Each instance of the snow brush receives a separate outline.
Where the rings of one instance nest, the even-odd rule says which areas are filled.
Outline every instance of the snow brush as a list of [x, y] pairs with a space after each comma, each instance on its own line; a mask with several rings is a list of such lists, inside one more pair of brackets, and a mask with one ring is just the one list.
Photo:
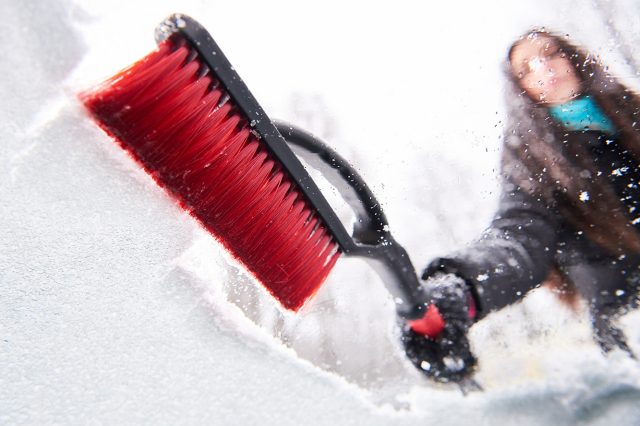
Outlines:
[[[150, 175], [239, 260], [285, 308], [296, 311], [319, 289], [340, 255], [361, 256], [370, 261], [393, 296], [400, 316], [407, 319], [422, 318], [425, 308], [425, 300], [418, 278], [406, 252], [392, 237], [383, 211], [366, 184], [349, 164], [319, 139], [294, 126], [269, 119], [208, 32], [194, 20], [184, 15], [174, 14], [156, 28], [157, 50], [96, 87], [80, 95], [81, 100], [104, 130], [135, 158]], [[326, 177], [355, 212], [357, 218], [352, 235], [348, 233], [293, 151]]]

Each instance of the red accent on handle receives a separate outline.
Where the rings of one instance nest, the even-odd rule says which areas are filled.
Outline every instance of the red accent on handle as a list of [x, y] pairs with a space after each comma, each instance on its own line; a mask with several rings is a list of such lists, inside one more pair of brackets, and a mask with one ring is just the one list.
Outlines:
[[408, 322], [412, 330], [417, 333], [434, 339], [438, 337], [445, 327], [445, 322], [435, 305], [430, 305], [422, 319], [414, 320]]
[[468, 315], [469, 319], [474, 320], [477, 314], [477, 309], [474, 298], [473, 297], [469, 292], [467, 296], [469, 308], [468, 311]]

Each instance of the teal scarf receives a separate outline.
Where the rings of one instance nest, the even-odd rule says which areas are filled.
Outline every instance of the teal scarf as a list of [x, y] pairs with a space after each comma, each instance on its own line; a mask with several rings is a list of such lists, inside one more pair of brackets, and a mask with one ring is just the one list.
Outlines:
[[549, 111], [551, 116], [568, 130], [599, 130], [612, 135], [617, 132], [613, 124], [606, 116], [591, 96], [587, 95], [582, 97], [574, 99], [562, 104], [549, 107]]

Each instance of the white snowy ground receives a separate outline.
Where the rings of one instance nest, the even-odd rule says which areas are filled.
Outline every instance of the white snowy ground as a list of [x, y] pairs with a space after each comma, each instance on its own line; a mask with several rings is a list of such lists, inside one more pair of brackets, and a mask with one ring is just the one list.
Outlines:
[[[230, 261], [225, 253], [87, 118], [75, 94], [153, 49], [153, 27], [169, 13], [179, 11], [193, 15], [211, 31], [270, 116], [294, 121], [320, 134], [357, 166], [385, 206], [395, 237], [406, 246], [417, 267], [472, 240], [486, 225], [494, 210], [497, 191], [495, 177], [503, 119], [500, 63], [511, 40], [533, 25], [548, 25], [599, 51], [614, 71], [636, 87], [638, 81], [620, 55], [640, 42], [639, 4], [629, 1], [448, 2], [437, 6], [367, 2], [179, 2], [1, 1], [2, 23], [0, 73], [0, 423], [5, 424], [194, 424], [394, 424], [473, 425], [606, 424], [635, 425], [640, 423], [640, 366], [619, 352], [604, 358], [591, 341], [585, 316], [567, 313], [544, 291], [535, 292], [523, 302], [474, 326], [471, 339], [481, 363], [477, 378], [487, 391], [464, 397], [455, 388], [434, 386], [422, 379], [404, 359], [396, 340], [393, 309], [381, 282], [360, 260], [342, 259], [317, 298], [297, 316], [282, 314], [256, 284]], [[634, 348], [640, 353], [640, 315], [633, 313], [622, 320]], [[603, 4], [621, 33], [611, 32], [594, 9]]]

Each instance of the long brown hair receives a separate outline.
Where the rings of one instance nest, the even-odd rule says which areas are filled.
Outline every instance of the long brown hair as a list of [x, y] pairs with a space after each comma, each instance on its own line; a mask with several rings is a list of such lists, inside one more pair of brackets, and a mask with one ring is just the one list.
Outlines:
[[[507, 64], [507, 73], [511, 93], [507, 93], [508, 121], [502, 160], [502, 173], [508, 180], [547, 204], [579, 231], [583, 231], [588, 238], [616, 256], [628, 252], [640, 253], [640, 235], [631, 224], [624, 205], [615, 192], [607, 176], [599, 173], [587, 147], [570, 141], [565, 130], [549, 115], [547, 108], [532, 101], [521, 87]], [[631, 154], [635, 161], [640, 165], [640, 97], [607, 73], [597, 57], [586, 53], [562, 37], [543, 30], [533, 30], [514, 43], [509, 51], [509, 61], [513, 51], [525, 37], [535, 35], [544, 36], [557, 43], [560, 50], [574, 66], [582, 83], [582, 93], [591, 95], [616, 128], [620, 146]]]

